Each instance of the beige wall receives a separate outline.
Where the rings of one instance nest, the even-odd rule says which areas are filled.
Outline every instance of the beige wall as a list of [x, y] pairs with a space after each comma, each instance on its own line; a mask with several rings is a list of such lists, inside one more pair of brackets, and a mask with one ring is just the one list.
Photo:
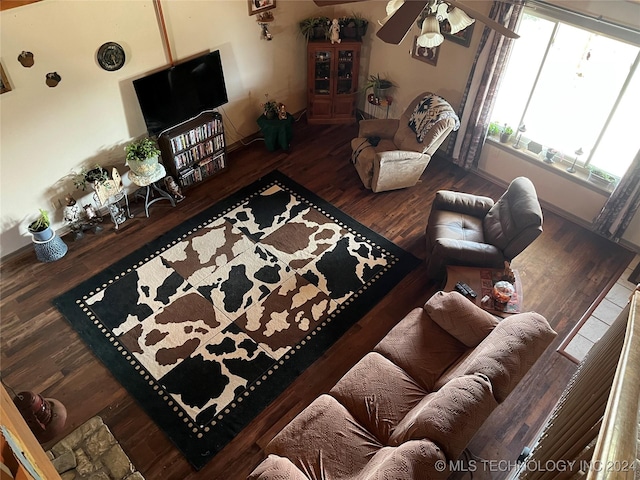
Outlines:
[[[5, 255], [31, 242], [25, 226], [41, 207], [50, 210], [55, 228], [63, 227], [60, 203], [66, 192], [76, 192], [68, 175], [83, 166], [116, 164], [124, 172], [123, 148], [131, 139], [145, 134], [146, 130], [131, 81], [168, 64], [153, 3], [145, 0], [46, 0], [34, 4], [0, 12], [0, 58], [13, 90], [0, 96], [0, 255]], [[260, 40], [260, 29], [243, 0], [162, 2], [174, 60], [179, 60], [206, 50], [220, 49], [230, 102], [223, 108], [239, 132], [225, 121], [228, 144], [257, 131], [256, 119], [265, 93], [287, 105], [290, 111], [302, 111], [306, 102], [305, 45], [298, 33], [297, 21], [318, 10], [311, 1], [278, 0], [272, 30], [274, 36], [271, 42]], [[122, 44], [126, 54], [125, 66], [116, 72], [103, 71], [95, 60], [98, 47], [109, 40]], [[35, 66], [24, 69], [16, 58], [23, 49], [35, 53]], [[62, 81], [55, 89], [45, 86], [45, 74], [54, 70], [61, 75]]]
[[[51, 211], [55, 228], [62, 228], [62, 210], [57, 202], [74, 189], [67, 175], [83, 166], [116, 164], [123, 171], [123, 148], [131, 139], [146, 134], [131, 80], [168, 65], [152, 0], [45, 0], [34, 4], [0, 12], [0, 58], [14, 90], [0, 96], [0, 255], [4, 256], [31, 242], [25, 227], [40, 207]], [[388, 45], [375, 38], [376, 20], [384, 17], [385, 1], [377, 0], [342, 6], [317, 8], [311, 0], [278, 0], [274, 23], [269, 26], [274, 36], [271, 42], [260, 40], [255, 17], [248, 16], [246, 0], [164, 0], [162, 4], [174, 59], [179, 60], [206, 50], [221, 50], [230, 103], [222, 107], [238, 131], [224, 118], [228, 144], [257, 131], [256, 119], [265, 93], [287, 105], [290, 112], [302, 111], [306, 102], [305, 45], [298, 32], [297, 22], [310, 15], [323, 14], [332, 17], [356, 11], [369, 19], [371, 24], [363, 45], [361, 79], [372, 73], [387, 73], [398, 86], [390, 116], [397, 116], [417, 93], [428, 90], [441, 94], [458, 108], [483, 26], [476, 25], [470, 48], [447, 42], [442, 45], [437, 67], [410, 58], [411, 43], [418, 30], [415, 25], [400, 46]], [[125, 48], [127, 60], [123, 68], [115, 72], [105, 72], [98, 65], [94, 57], [99, 46], [108, 41], [118, 42]], [[583, 5], [587, 11], [614, 13], [621, 7], [621, 18], [630, 19], [629, 2], [617, 1], [595, 2], [572, 1], [570, 5]], [[15, 60], [22, 49], [35, 53], [35, 65], [27, 70]], [[50, 88], [44, 84], [45, 74], [56, 70], [63, 78], [58, 87]], [[569, 191], [560, 179], [550, 179], [553, 193]], [[499, 163], [486, 166], [489, 175], [499, 178], [503, 167]], [[490, 1], [472, 1], [473, 8], [485, 13], [489, 11]], [[629, 241], [640, 246], [640, 228], [636, 228]], [[574, 217], [587, 218], [588, 213], [569, 211]], [[558, 204], [572, 203], [561, 195]], [[364, 94], [358, 103], [364, 108]], [[598, 209], [596, 202], [587, 208]]]

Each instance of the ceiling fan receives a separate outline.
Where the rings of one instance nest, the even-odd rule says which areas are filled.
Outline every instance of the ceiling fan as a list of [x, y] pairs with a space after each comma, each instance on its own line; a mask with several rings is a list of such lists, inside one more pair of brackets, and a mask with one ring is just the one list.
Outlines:
[[[516, 33], [483, 14], [456, 0], [390, 0], [387, 5], [387, 17], [379, 22], [382, 26], [376, 34], [384, 42], [392, 44], [399, 44], [404, 38], [416, 20], [422, 30], [418, 40], [419, 45], [425, 47], [434, 47], [442, 43], [443, 37], [440, 32], [439, 23], [445, 19], [449, 20], [452, 28], [451, 34], [458, 31], [473, 23], [474, 19], [483, 23], [497, 32], [509, 38], [520, 38]], [[318, 6], [323, 6], [357, 2], [363, 0], [314, 0]]]

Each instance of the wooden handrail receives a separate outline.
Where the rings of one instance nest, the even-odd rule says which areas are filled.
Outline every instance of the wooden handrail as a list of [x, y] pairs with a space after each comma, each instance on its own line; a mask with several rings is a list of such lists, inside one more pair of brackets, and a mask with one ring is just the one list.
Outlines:
[[640, 291], [636, 290], [632, 297], [624, 342], [602, 424], [586, 480], [632, 480], [638, 465], [636, 461], [638, 453], [638, 426], [640, 406], [640, 350]]

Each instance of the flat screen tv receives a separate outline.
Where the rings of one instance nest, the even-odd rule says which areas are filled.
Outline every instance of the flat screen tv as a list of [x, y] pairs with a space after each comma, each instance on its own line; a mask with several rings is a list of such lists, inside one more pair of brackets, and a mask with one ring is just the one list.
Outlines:
[[149, 134], [153, 136], [158, 136], [164, 131], [196, 116], [204, 111], [214, 109], [228, 102], [227, 94], [220, 55], [219, 51], [214, 51], [133, 81], [134, 87]]

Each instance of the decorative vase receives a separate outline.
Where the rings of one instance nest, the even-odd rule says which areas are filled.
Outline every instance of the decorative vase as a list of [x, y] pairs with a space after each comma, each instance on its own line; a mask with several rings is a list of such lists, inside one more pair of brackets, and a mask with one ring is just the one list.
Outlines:
[[29, 233], [34, 237], [32, 238], [36, 241], [42, 242], [46, 242], [48, 241], [53, 237], [54, 233], [51, 227], [50, 226], [40, 231], [34, 231], [29, 228]]
[[341, 38], [346, 39], [355, 39], [357, 35], [357, 30], [355, 26], [344, 26], [346, 27], [342, 27], [340, 32], [341, 34]]
[[391, 89], [391, 87], [386, 87], [382, 88], [374, 87], [373, 90], [374, 96], [378, 99], [386, 99], [388, 95], [388, 93]]
[[[33, 236], [33, 243], [37, 259], [42, 262], [49, 263], [60, 259], [65, 256], [68, 250], [68, 247], [64, 241], [49, 227], [42, 232], [31, 232]], [[36, 234], [43, 234], [43, 240], [39, 240]], [[44, 233], [48, 231], [50, 233]], [[47, 238], [46, 235], [50, 235]]]
[[41, 443], [45, 443], [51, 440], [61, 433], [66, 422], [67, 412], [63, 404], [57, 400], [52, 398], [44, 398], [40, 395], [29, 391], [25, 391], [17, 394], [13, 401], [36, 438]]
[[156, 154], [156, 156], [148, 158], [144, 160], [138, 160], [127, 162], [127, 164], [131, 171], [135, 174], [142, 177], [147, 177], [152, 175], [157, 171], [158, 157]]
[[366, 22], [361, 25], [357, 25], [356, 28], [356, 38], [357, 40], [361, 40], [366, 34], [366, 33], [368, 26], [368, 22]]

